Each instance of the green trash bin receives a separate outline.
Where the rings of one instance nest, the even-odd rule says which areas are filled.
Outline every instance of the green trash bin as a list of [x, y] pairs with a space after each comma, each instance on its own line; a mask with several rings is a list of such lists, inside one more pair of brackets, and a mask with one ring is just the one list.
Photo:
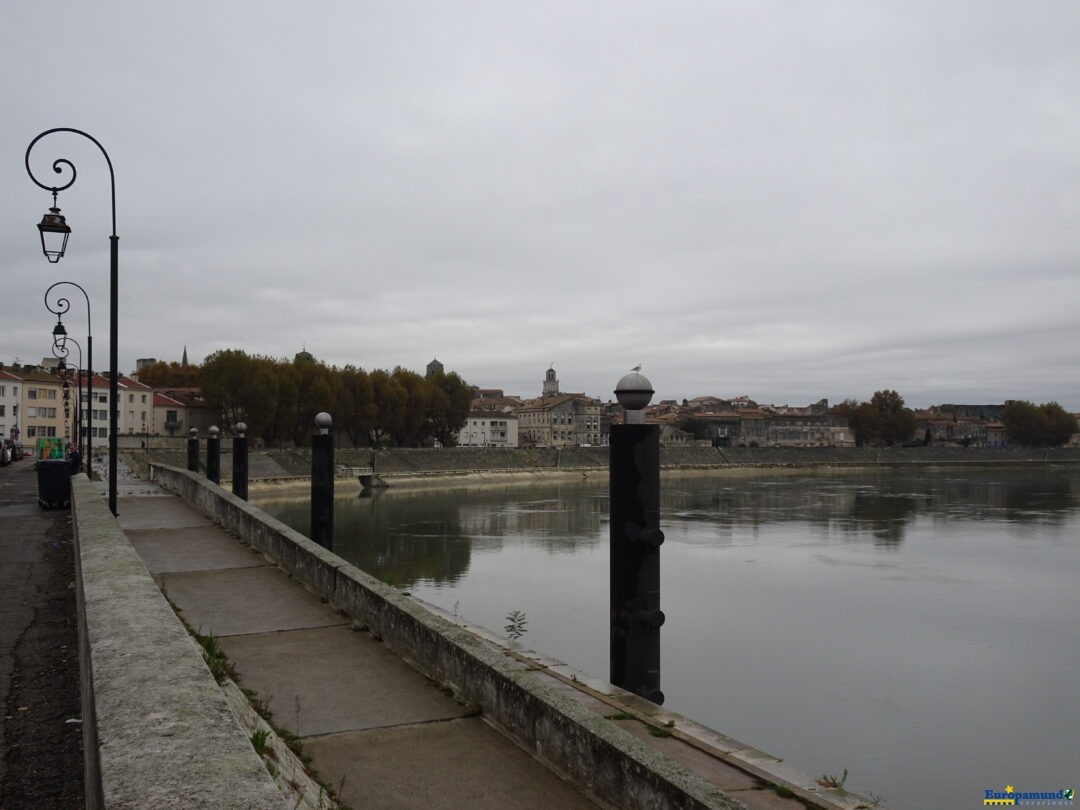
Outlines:
[[41, 507], [47, 509], [53, 506], [60, 506], [67, 507], [70, 503], [70, 488], [71, 470], [70, 463], [64, 459], [51, 459], [36, 461], [36, 468], [38, 483], [38, 502]]

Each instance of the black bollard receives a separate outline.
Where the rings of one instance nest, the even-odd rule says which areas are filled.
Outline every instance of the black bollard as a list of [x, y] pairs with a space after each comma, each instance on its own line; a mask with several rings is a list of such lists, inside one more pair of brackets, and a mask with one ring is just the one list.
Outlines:
[[658, 704], [663, 704], [664, 696], [660, 688], [660, 628], [666, 619], [660, 608], [660, 546], [665, 538], [659, 524], [660, 501], [659, 472], [659, 425], [643, 425], [643, 410], [653, 393], [650, 382], [643, 376], [635, 372], [622, 378], [615, 393], [626, 414], [626, 424], [612, 426], [610, 437], [610, 678], [613, 684]]
[[189, 437], [187, 441], [187, 469], [194, 472], [198, 471], [199, 448], [198, 435], [198, 430], [192, 427], [189, 431]]
[[216, 484], [220, 484], [220, 443], [219, 428], [212, 426], [208, 429], [207, 448], [206, 475], [209, 480]]
[[232, 476], [232, 493], [244, 500], [248, 500], [248, 452], [246, 434], [247, 425], [239, 421], [234, 427], [233, 443]]
[[318, 431], [312, 438], [311, 512], [310, 527], [310, 539], [329, 550], [333, 548], [334, 469], [334, 451], [333, 438], [329, 431], [333, 420], [327, 412], [321, 412], [314, 418]]

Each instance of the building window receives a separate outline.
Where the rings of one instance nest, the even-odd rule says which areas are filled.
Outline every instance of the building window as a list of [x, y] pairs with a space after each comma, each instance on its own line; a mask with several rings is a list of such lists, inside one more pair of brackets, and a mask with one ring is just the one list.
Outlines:
[[48, 394], [47, 398], [51, 400], [57, 400], [57, 390], [53, 389], [48, 390]]
[[27, 393], [27, 398], [31, 400], [37, 400], [37, 389], [28, 389], [26, 393]]

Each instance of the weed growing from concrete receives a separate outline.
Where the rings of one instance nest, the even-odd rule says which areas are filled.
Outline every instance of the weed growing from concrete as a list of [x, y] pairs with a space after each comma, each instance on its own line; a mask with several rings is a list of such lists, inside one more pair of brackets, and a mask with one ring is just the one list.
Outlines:
[[219, 684], [223, 683], [227, 678], [236, 679], [236, 673], [231, 663], [220, 648], [220, 639], [212, 633], [206, 636], [195, 635], [203, 650], [203, 656], [211, 673]]
[[527, 631], [525, 627], [527, 623], [527, 618], [524, 612], [516, 610], [512, 610], [504, 617], [507, 622], [504, 628], [507, 637], [512, 640], [516, 640], [522, 637]]
[[266, 756], [267, 752], [267, 740], [269, 736], [269, 731], [264, 729], [260, 729], [253, 732], [250, 738], [251, 743], [256, 753], [261, 757]]
[[820, 786], [830, 789], [839, 789], [843, 787], [848, 777], [848, 771], [845, 767], [842, 776], [830, 775], [826, 774], [816, 780]]

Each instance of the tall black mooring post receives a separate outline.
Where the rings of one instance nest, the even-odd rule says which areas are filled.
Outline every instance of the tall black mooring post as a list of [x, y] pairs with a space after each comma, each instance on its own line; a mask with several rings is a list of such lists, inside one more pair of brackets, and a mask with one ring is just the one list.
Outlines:
[[197, 428], [192, 427], [189, 431], [189, 437], [187, 441], [187, 469], [194, 472], [198, 472], [199, 447], [198, 432]]
[[243, 422], [239, 422], [234, 425], [232, 445], [232, 493], [243, 500], [248, 500], [248, 479], [249, 475], [248, 460], [248, 448], [246, 434], [247, 425]]
[[216, 484], [220, 484], [220, 433], [219, 428], [215, 426], [211, 426], [208, 430], [207, 446], [206, 475], [209, 480]]
[[334, 446], [330, 428], [332, 424], [331, 416], [325, 412], [321, 412], [314, 418], [317, 432], [312, 438], [311, 512], [310, 529], [310, 537], [313, 541], [326, 548], [332, 550], [333, 544], [334, 467]]
[[664, 696], [660, 688], [660, 628], [666, 618], [660, 608], [660, 546], [665, 538], [659, 524], [659, 425], [645, 425], [643, 411], [654, 392], [648, 379], [635, 371], [620, 379], [615, 394], [625, 413], [624, 424], [612, 426], [610, 436], [610, 676], [612, 683], [657, 704], [663, 704]]

